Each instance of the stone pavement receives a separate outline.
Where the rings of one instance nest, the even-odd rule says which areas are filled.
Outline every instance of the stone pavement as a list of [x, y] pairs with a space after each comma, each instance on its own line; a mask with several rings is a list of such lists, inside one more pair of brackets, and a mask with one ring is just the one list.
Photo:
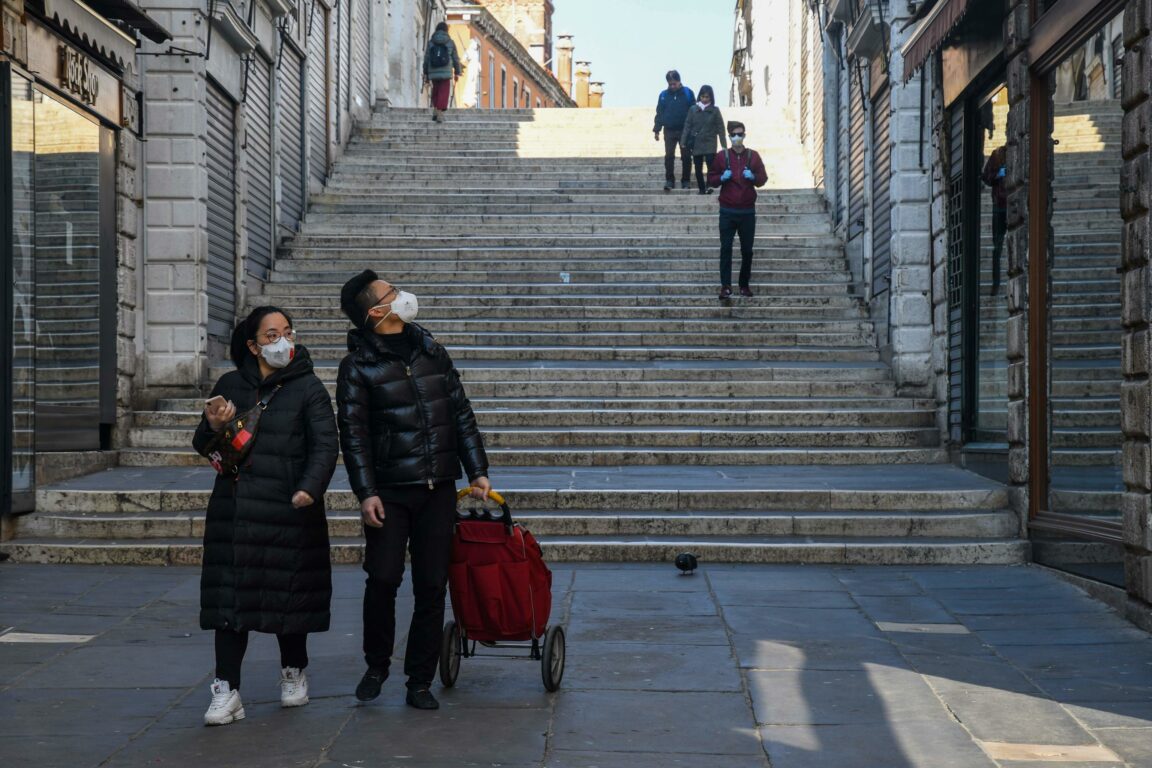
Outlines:
[[350, 694], [362, 670], [359, 648], [361, 574], [355, 567], [336, 568], [332, 630], [311, 639], [312, 704], [298, 710], [279, 709], [275, 641], [255, 636], [245, 668], [246, 721], [213, 730], [201, 726], [212, 665], [211, 634], [197, 629], [197, 569], [6, 565], [0, 567], [0, 765], [12, 768], [263, 766], [594, 768], [697, 766], [704, 768], [919, 768], [1152, 767], [1152, 638], [1046, 571], [1030, 566], [906, 567], [723, 566], [704, 563], [695, 576], [682, 577], [669, 565], [554, 564], [556, 609], [568, 632], [568, 668], [559, 693], [545, 694], [537, 664], [519, 660], [465, 659], [456, 689], [436, 690], [444, 706], [435, 714], [405, 708], [401, 679], [391, 679], [378, 703], [359, 707]]

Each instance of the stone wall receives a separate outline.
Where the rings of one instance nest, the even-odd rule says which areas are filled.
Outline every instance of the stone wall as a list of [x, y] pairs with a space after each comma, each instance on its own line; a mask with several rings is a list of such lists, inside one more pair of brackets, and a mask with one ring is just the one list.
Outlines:
[[1148, 263], [1152, 244], [1152, 217], [1149, 200], [1152, 118], [1152, 38], [1149, 27], [1152, 22], [1152, 0], [1128, 0], [1124, 19], [1123, 140], [1124, 174], [1122, 180], [1121, 210], [1124, 220], [1122, 312], [1123, 321], [1121, 413], [1124, 436], [1123, 471], [1126, 490], [1122, 501], [1128, 594], [1145, 605], [1152, 602], [1152, 431], [1152, 380], [1150, 376], [1152, 301], [1152, 269]]

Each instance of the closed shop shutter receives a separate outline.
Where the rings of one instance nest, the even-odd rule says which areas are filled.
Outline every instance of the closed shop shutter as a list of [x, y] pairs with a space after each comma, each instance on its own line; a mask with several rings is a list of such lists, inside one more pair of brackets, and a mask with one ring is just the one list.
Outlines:
[[308, 112], [309, 152], [309, 175], [314, 184], [321, 186], [326, 182], [329, 162], [329, 144], [328, 129], [329, 123], [328, 70], [329, 15], [327, 9], [320, 2], [314, 2], [311, 7], [308, 34], [308, 95], [310, 104]]
[[271, 268], [275, 237], [272, 150], [271, 93], [271, 64], [257, 53], [250, 62], [245, 98], [247, 114], [247, 169], [248, 195], [246, 220], [248, 237], [246, 271], [259, 279], [265, 279]]
[[353, 27], [353, 52], [352, 59], [354, 66], [354, 94], [360, 98], [360, 102], [357, 106], [367, 109], [371, 102], [371, 76], [372, 44], [371, 40], [372, 18], [372, 4], [367, 0], [359, 0], [353, 4], [355, 11]]
[[865, 150], [864, 146], [865, 126], [865, 113], [862, 74], [858, 66], [854, 66], [849, 80], [849, 197], [847, 234], [849, 239], [859, 236], [864, 230], [865, 206]]
[[964, 334], [963, 293], [964, 235], [963, 217], [964, 187], [964, 109], [958, 105], [949, 114], [949, 135], [948, 194], [946, 222], [947, 228], [947, 274], [949, 345], [949, 427], [951, 439], [958, 442], [963, 438]]
[[[836, 151], [837, 155], [835, 187], [835, 223], [838, 228], [844, 223], [847, 211], [847, 197], [844, 186], [847, 165], [843, 153], [848, 131], [847, 121], [843, 119], [842, 114], [838, 112], [836, 122], [838, 133], [836, 137]], [[838, 63], [833, 68], [835, 76], [835, 91], [836, 97], [832, 101], [831, 108], [838, 110], [844, 87], [844, 68], [839, 62], [843, 62], [843, 54], [842, 43], [838, 36], [834, 43], [838, 49], [837, 53], [839, 58]]]
[[278, 78], [280, 88], [279, 111], [279, 145], [281, 200], [279, 221], [281, 225], [294, 232], [303, 216], [305, 207], [304, 174], [305, 169], [302, 100], [303, 59], [299, 51], [291, 43], [284, 41]]
[[208, 210], [208, 258], [207, 279], [208, 301], [208, 334], [217, 338], [228, 339], [235, 321], [236, 281], [235, 269], [236, 257], [236, 196], [235, 117], [233, 101], [217, 86], [209, 81], [207, 92], [208, 128], [207, 132]]
[[875, 296], [888, 290], [890, 282], [891, 264], [891, 151], [890, 125], [891, 121], [890, 86], [885, 84], [876, 95], [872, 103], [873, 129], [873, 166], [872, 185], [873, 217], [872, 240], [872, 291]]
[[[346, 117], [349, 106], [351, 61], [350, 51], [351, 25], [353, 6], [365, 0], [344, 0], [339, 3], [340, 24], [341, 30], [339, 40], [340, 51], [339, 100], [339, 109], [342, 120]], [[342, 132], [341, 137], [345, 136]]]

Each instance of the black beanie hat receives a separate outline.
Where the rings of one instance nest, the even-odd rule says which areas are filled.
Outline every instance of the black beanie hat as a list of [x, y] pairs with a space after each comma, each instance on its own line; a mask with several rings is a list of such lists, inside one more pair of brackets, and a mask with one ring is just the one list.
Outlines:
[[341, 289], [340, 300], [341, 309], [357, 329], [363, 327], [366, 313], [359, 305], [357, 300], [366, 287], [380, 279], [373, 270], [365, 270], [346, 282]]

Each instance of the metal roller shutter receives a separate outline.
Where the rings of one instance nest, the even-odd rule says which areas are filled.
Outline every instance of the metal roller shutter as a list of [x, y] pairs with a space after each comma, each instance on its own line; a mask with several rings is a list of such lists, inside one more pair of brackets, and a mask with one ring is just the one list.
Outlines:
[[963, 288], [964, 242], [963, 210], [964, 196], [964, 109], [958, 105], [949, 114], [949, 131], [948, 204], [946, 217], [948, 269], [947, 275], [949, 343], [949, 427], [951, 440], [958, 442], [963, 439], [964, 339]]
[[328, 66], [329, 18], [328, 10], [316, 0], [312, 1], [308, 33], [308, 94], [310, 105], [308, 112], [309, 150], [309, 176], [314, 183], [321, 186], [326, 182], [329, 162], [329, 139], [328, 132], [330, 108], [328, 94], [329, 71]]
[[[349, 105], [351, 61], [350, 50], [351, 23], [354, 0], [340, 0], [338, 5], [339, 47], [338, 86], [338, 111], [340, 121], [346, 117]], [[341, 132], [340, 136], [342, 141], [345, 134]]]
[[[840, 117], [838, 112], [836, 123], [838, 134], [836, 138], [836, 150], [837, 156], [835, 186], [835, 223], [838, 228], [844, 223], [847, 213], [847, 203], [844, 185], [847, 164], [844, 160], [843, 150], [847, 136], [847, 121]], [[842, 63], [842, 43], [836, 38], [838, 62], [834, 67], [835, 79], [835, 99], [833, 99], [834, 109], [838, 109], [839, 101], [844, 88], [844, 71]]]
[[293, 44], [284, 41], [279, 73], [280, 98], [279, 147], [281, 195], [279, 222], [283, 226], [294, 232], [303, 217], [305, 204], [304, 175], [305, 169], [302, 100], [303, 59]]
[[872, 233], [872, 295], [882, 294], [889, 289], [891, 268], [891, 191], [890, 187], [891, 171], [891, 143], [890, 126], [891, 120], [890, 87], [886, 83], [876, 95], [872, 104], [873, 128], [873, 164], [872, 187], [873, 220]]
[[355, 83], [354, 94], [358, 95], [361, 101], [358, 106], [367, 109], [371, 103], [371, 73], [372, 51], [371, 31], [372, 27], [372, 4], [366, 0], [361, 0], [355, 4], [356, 12], [354, 16], [353, 33], [353, 56]]
[[849, 177], [848, 238], [851, 239], [862, 234], [864, 230], [865, 210], [865, 151], [864, 144], [865, 128], [864, 85], [861, 71], [857, 65], [853, 65], [853, 71], [849, 79]]
[[248, 237], [246, 270], [249, 274], [264, 280], [271, 269], [275, 236], [272, 154], [271, 87], [270, 62], [256, 53], [250, 63], [245, 98], [247, 110], [247, 169], [248, 195], [246, 220]]
[[208, 129], [207, 133], [208, 207], [208, 254], [207, 277], [208, 301], [208, 334], [217, 338], [228, 339], [235, 321], [236, 281], [235, 267], [236, 257], [236, 196], [235, 117], [233, 101], [218, 87], [209, 81], [207, 92]]

